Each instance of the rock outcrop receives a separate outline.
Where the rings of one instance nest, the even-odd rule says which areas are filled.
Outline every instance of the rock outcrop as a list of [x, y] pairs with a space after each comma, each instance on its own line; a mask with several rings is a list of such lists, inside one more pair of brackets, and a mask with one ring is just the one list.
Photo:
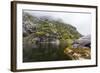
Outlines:
[[74, 41], [72, 45], [73, 45], [73, 48], [91, 48], [91, 35], [86, 35], [88, 36], [84, 36]]

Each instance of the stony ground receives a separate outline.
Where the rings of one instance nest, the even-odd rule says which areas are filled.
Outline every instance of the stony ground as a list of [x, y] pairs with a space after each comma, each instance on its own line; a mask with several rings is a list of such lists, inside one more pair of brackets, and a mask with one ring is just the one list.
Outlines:
[[66, 48], [64, 51], [64, 53], [68, 56], [72, 58], [72, 60], [78, 60], [87, 59], [91, 59], [91, 49], [89, 48], [75, 48], [77, 49], [71, 48], [72, 49]]

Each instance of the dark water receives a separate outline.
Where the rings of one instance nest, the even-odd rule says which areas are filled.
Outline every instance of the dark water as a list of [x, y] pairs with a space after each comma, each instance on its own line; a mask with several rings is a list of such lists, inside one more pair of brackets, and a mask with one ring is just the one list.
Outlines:
[[40, 42], [38, 43], [37, 43], [31, 47], [24, 48], [23, 53], [23, 62], [31, 62], [44, 61], [53, 61], [66, 60], [70, 60], [72, 59], [64, 54], [64, 50], [66, 47], [66, 43], [63, 42], [63, 43], [60, 42], [59, 44], [55, 43], [47, 42]]

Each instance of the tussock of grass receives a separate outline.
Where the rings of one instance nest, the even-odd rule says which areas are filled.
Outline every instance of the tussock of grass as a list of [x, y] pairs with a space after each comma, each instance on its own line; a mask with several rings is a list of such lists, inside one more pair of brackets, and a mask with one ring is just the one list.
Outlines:
[[66, 48], [64, 51], [65, 54], [70, 56], [71, 58], [75, 60], [82, 59], [91, 59], [91, 49], [89, 48]]

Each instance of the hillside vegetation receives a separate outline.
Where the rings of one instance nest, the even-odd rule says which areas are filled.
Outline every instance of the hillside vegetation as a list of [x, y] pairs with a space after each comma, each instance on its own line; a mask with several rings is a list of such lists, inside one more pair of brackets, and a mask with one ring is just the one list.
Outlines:
[[65, 54], [66, 47], [67, 48], [72, 48], [73, 39], [74, 40], [79, 39], [82, 35], [79, 33], [75, 27], [69, 24], [65, 23], [60, 19], [52, 19], [52, 17], [46, 16], [37, 16], [29, 14], [30, 13], [23, 12], [23, 62], [27, 62], [40, 61], [46, 61], [63, 60], [72, 60], [73, 58], [68, 55], [67, 54], [67, 50]]

